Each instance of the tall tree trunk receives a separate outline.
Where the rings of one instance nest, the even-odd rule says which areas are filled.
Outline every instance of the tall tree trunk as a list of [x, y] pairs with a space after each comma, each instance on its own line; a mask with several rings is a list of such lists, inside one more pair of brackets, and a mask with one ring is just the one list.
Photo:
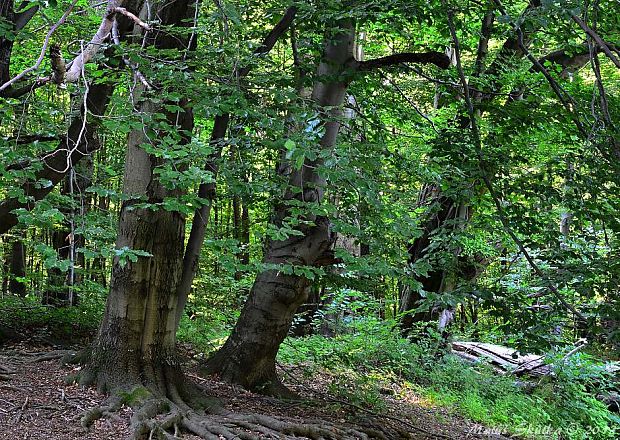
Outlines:
[[[151, 256], [138, 258], [137, 262], [129, 262], [124, 266], [116, 259], [114, 263], [106, 312], [95, 343], [93, 362], [90, 366], [100, 389], [115, 389], [127, 384], [136, 385], [142, 377], [159, 392], [167, 394], [167, 381], [174, 379], [175, 375], [169, 376], [177, 368], [175, 356], [176, 309], [177, 299], [175, 292], [182, 268], [185, 221], [181, 214], [160, 209], [154, 212], [144, 209], [131, 209], [133, 203], [127, 202], [122, 206], [116, 247], [147, 251]], [[146, 140], [137, 131], [129, 137], [124, 182], [124, 194], [146, 198], [148, 203], [157, 203], [165, 197], [174, 196], [174, 191], [164, 189], [153, 173], [154, 166], [159, 163], [139, 146]], [[183, 116], [185, 130], [191, 130], [191, 114], [187, 111]], [[144, 104], [140, 111], [150, 113], [155, 109], [152, 105]]]
[[6, 238], [3, 242], [3, 256], [2, 279], [2, 294], [5, 295], [8, 293], [8, 287], [10, 275], [10, 253], [7, 248], [7, 244]]
[[[214, 146], [215, 150], [205, 165], [205, 170], [212, 174], [212, 181], [199, 185], [198, 196], [208, 202], [195, 211], [187, 246], [184, 255], [182, 276], [177, 289], [178, 300], [177, 315], [177, 327], [180, 320], [191, 289], [192, 284], [198, 268], [199, 258], [216, 193], [216, 180], [219, 168], [218, 163], [222, 153], [222, 149], [230, 120], [230, 114], [224, 113], [215, 117], [210, 142]], [[282, 34], [288, 29], [295, 17], [298, 9], [294, 6], [290, 6], [281, 19], [268, 34], [261, 45], [254, 51], [254, 55], [264, 55], [269, 53]], [[250, 67], [247, 66], [234, 71], [232, 76], [240, 80], [246, 77], [250, 71]]]
[[250, 262], [250, 219], [249, 208], [247, 199], [242, 199], [241, 214], [241, 220], [239, 240], [240, 244], [242, 248], [240, 256], [240, 263], [247, 266]]
[[[182, 377], [175, 352], [178, 297], [176, 292], [182, 269], [185, 227], [185, 219], [182, 214], [160, 208], [154, 211], [133, 206], [138, 200], [157, 205], [168, 197], [179, 197], [183, 190], [166, 188], [160, 181], [155, 169], [163, 163], [163, 159], [147, 153], [141, 145], [156, 142], [165, 133], [158, 134], [151, 139], [146, 137], [143, 130], [136, 130], [129, 134], [122, 192], [132, 198], [122, 204], [116, 247], [149, 252], [150, 256], [139, 256], [136, 261], [121, 262], [118, 257], [114, 261], [110, 290], [103, 319], [97, 337], [92, 346], [91, 357], [81, 381], [86, 384], [95, 382], [101, 390], [117, 390], [140, 385], [147, 387], [150, 392], [173, 398], [184, 398], [181, 387]], [[158, 18], [162, 26], [191, 26], [195, 5], [193, 0], [177, 0], [152, 6], [149, 10], [154, 14], [146, 19]], [[195, 49], [195, 38], [192, 44], [187, 35], [180, 36], [167, 30], [150, 32], [146, 39], [148, 44], [160, 49], [181, 49]], [[167, 121], [172, 130], [181, 133], [180, 144], [188, 144], [193, 128], [193, 115], [186, 100], [176, 103], [184, 109], [174, 114], [167, 113]], [[166, 111], [145, 96], [137, 113], [149, 115]]]
[[[280, 345], [289, 331], [295, 312], [308, 296], [309, 280], [303, 276], [286, 274], [278, 270], [269, 270], [258, 274], [236, 326], [224, 345], [205, 365], [206, 372], [219, 374], [225, 380], [238, 383], [247, 388], [260, 389], [265, 393], [284, 395], [289, 393], [277, 378], [275, 367], [275, 359]], [[314, 86], [312, 99], [323, 111], [322, 115], [325, 132], [319, 143], [322, 149], [331, 149], [335, 144], [340, 127], [341, 108], [346, 92], [348, 81], [344, 75], [348, 62], [352, 59], [355, 39], [355, 27], [351, 21], [339, 22], [340, 31], [327, 39], [323, 58], [317, 70], [318, 79]], [[305, 219], [311, 222], [297, 228], [302, 235], [294, 235], [285, 240], [267, 240], [263, 261], [267, 264], [317, 266], [330, 249], [334, 239], [328, 218], [308, 215]], [[322, 164], [322, 159], [306, 160], [300, 169], [291, 171], [289, 178], [289, 187], [281, 202], [277, 204], [273, 215], [275, 227], [282, 226], [284, 219], [290, 215], [289, 201], [319, 204], [323, 199], [326, 182], [318, 171]], [[279, 167], [281, 172], [286, 172], [290, 167]]]

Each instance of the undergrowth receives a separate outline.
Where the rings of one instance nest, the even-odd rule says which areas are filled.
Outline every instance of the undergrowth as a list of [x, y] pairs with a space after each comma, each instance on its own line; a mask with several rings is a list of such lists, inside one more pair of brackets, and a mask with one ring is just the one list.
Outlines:
[[[620, 418], [594, 397], [598, 394], [617, 390], [616, 380], [607, 373], [603, 364], [587, 354], [575, 353], [568, 357], [561, 350], [548, 360], [554, 364], [554, 377], [539, 379], [517, 379], [508, 375], [500, 375], [485, 364], [469, 365], [448, 352], [438, 335], [427, 334], [413, 342], [400, 336], [395, 321], [368, 317], [347, 319], [339, 323], [337, 335], [328, 337], [317, 334], [305, 337], [287, 338], [279, 351], [278, 362], [285, 365], [297, 365], [309, 377], [320, 374], [328, 380], [327, 391], [335, 397], [378, 412], [385, 408], [387, 396], [428, 406], [448, 408], [474, 421], [507, 434], [515, 434], [524, 438], [586, 440], [613, 440], [620, 436]], [[71, 308], [55, 308], [41, 305], [38, 297], [17, 298], [10, 296], [0, 299], [0, 329], [44, 329], [52, 335], [92, 334], [100, 320], [103, 307], [103, 297], [92, 297]], [[178, 334], [179, 341], [189, 343], [206, 356], [221, 346], [236, 319], [236, 314], [226, 315], [200, 308], [189, 316], [184, 314]]]
[[443, 349], [439, 339], [431, 335], [414, 343], [402, 338], [394, 328], [394, 323], [365, 318], [350, 326], [348, 332], [330, 338], [319, 335], [287, 339], [280, 350], [279, 359], [281, 363], [305, 365], [308, 375], [325, 370], [330, 378], [329, 392], [348, 401], [380, 411], [384, 404], [384, 395], [394, 394], [396, 398], [414, 399], [418, 404], [449, 408], [472, 420], [506, 434], [515, 434], [526, 438], [553, 439], [617, 439], [620, 432], [620, 418], [594, 397], [597, 393], [614, 386], [600, 364], [585, 355], [577, 354], [565, 360], [560, 354], [555, 363], [555, 377], [542, 379], [525, 387], [525, 382], [510, 376], [499, 375], [485, 364], [469, 365]]
[[[24, 297], [8, 296], [0, 298], [0, 341], [6, 337], [19, 339], [26, 336], [31, 332], [41, 335], [47, 334], [50, 342], [69, 343], [81, 343], [94, 334], [102, 317], [105, 301], [104, 296], [86, 295], [75, 307], [57, 307], [41, 304], [41, 299], [35, 295], [28, 295]], [[3, 335], [2, 332], [10, 332], [10, 335]]]

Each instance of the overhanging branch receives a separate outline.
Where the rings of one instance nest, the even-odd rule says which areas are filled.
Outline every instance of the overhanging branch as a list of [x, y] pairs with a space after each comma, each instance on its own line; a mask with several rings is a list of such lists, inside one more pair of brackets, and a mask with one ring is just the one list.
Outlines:
[[447, 69], [450, 65], [450, 58], [443, 53], [434, 51], [418, 53], [410, 53], [408, 52], [395, 54], [375, 59], [364, 61], [356, 61], [356, 67], [358, 71], [367, 71], [409, 63], [433, 64], [442, 69]]

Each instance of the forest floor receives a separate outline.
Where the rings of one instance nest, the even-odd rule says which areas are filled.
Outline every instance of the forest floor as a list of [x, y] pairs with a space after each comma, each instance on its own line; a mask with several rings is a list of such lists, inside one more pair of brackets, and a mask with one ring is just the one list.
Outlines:
[[[79, 367], [61, 365], [59, 359], [66, 350], [80, 347], [60, 347], [33, 339], [0, 346], [0, 440], [18, 439], [23, 440], [112, 440], [130, 438], [129, 422], [132, 412], [131, 408], [122, 408], [114, 417], [96, 421], [88, 431], [81, 427], [80, 419], [85, 412], [102, 404], [106, 397], [91, 388], [84, 389], [76, 384], [71, 384], [67, 379], [78, 372]], [[412, 439], [506, 439], [492, 430], [463, 419], [443, 409], [430, 407], [411, 393], [405, 394], [386, 391], [381, 411], [377, 412], [331, 397], [321, 372], [312, 377], [306, 377], [298, 371], [299, 367], [285, 366], [280, 373], [288, 386], [302, 396], [301, 400], [285, 401], [259, 395], [218, 381], [212, 377], [202, 377], [196, 373], [196, 364], [191, 347], [184, 346], [180, 349], [188, 360], [185, 367], [189, 377], [207, 388], [213, 396], [219, 398], [225, 408], [236, 413], [254, 413], [286, 418], [300, 423], [318, 421], [345, 426], [390, 424], [410, 433]], [[186, 435], [186, 439], [196, 439]]]

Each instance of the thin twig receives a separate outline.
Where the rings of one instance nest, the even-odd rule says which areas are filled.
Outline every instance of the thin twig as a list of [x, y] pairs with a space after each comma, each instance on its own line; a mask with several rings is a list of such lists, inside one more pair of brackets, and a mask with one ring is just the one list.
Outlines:
[[[144, 86], [147, 90], [151, 90], [152, 88], [151, 84], [149, 83], [136, 64], [132, 63], [130, 59], [124, 54], [122, 57], [124, 63], [132, 70], [134, 74], [137, 78]], [[112, 26], [112, 35], [114, 43], [119, 46], [121, 45], [119, 32], [118, 29], [118, 23], [116, 19], [115, 19]]]

